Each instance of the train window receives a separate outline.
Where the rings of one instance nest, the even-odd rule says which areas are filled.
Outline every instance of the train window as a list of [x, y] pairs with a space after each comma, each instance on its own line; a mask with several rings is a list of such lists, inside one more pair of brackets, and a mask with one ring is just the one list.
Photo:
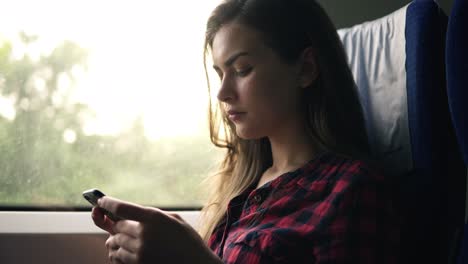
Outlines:
[[0, 206], [16, 206], [77, 207], [87, 205], [80, 192], [97, 187], [110, 195], [139, 203], [171, 208], [198, 207], [202, 206], [203, 194], [200, 183], [215, 167], [223, 154], [210, 143], [207, 121], [207, 90], [202, 58], [205, 22], [209, 14], [218, 1], [72, 1], [61, 1], [3, 0], [0, 25]]

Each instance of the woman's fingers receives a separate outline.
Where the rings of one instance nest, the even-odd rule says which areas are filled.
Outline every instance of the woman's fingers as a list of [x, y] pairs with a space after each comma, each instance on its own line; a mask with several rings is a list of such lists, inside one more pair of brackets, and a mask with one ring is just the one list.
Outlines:
[[157, 208], [147, 207], [132, 203], [124, 201], [108, 196], [104, 196], [98, 200], [99, 207], [111, 213], [116, 216], [124, 219], [131, 220], [143, 223], [150, 221], [154, 223], [159, 222], [166, 222], [175, 219], [181, 221], [182, 218], [176, 214], [172, 217], [165, 212]]
[[122, 263], [129, 264], [138, 263], [138, 259], [136, 254], [125, 249], [126, 248], [121, 247], [120, 248], [112, 249], [109, 250], [108, 257], [112, 264], [113, 263], [118, 263], [118, 264]]
[[136, 255], [124, 249], [120, 248], [115, 250], [109, 251], [108, 256], [109, 259], [112, 264], [129, 264], [138, 263]]
[[114, 222], [104, 215], [103, 211], [99, 208], [97, 207], [93, 207], [91, 216], [95, 225], [111, 234], [114, 234], [113, 228]]
[[166, 213], [165, 211], [165, 213], [174, 218], [180, 221], [184, 222], [184, 221], [180, 215], [175, 213]]
[[120, 260], [121, 261], [126, 264], [136, 264], [138, 263], [138, 259], [136, 254], [129, 251], [123, 248], [119, 248], [118, 250], [113, 252], [116, 259]]
[[118, 233], [114, 235], [112, 235], [107, 239], [106, 243], [106, 247], [110, 250], [115, 250], [119, 248], [123, 248], [128, 251], [132, 253], [139, 253], [142, 244], [140, 239], [135, 238], [123, 233]]
[[142, 222], [146, 221], [151, 214], [152, 214], [152, 210], [148, 210], [148, 209], [142, 206], [132, 203], [124, 201], [114, 198], [108, 196], [104, 196], [98, 200], [98, 205], [102, 208], [121, 218]]
[[112, 228], [115, 233], [124, 233], [135, 238], [139, 237], [141, 234], [143, 230], [142, 224], [140, 222], [129, 220], [121, 220], [114, 224]]
[[[170, 255], [174, 259], [184, 259], [185, 252], [193, 251], [191, 255], [196, 256], [200, 255], [197, 249], [204, 249], [205, 245], [198, 235], [179, 215], [172, 213], [163, 211], [157, 208], [146, 207], [112, 198], [113, 197], [104, 196], [98, 200], [99, 207], [115, 215], [124, 219], [114, 222], [108, 220], [103, 216], [103, 212], [96, 209], [95, 216], [97, 225], [113, 234], [109, 238], [106, 243], [112, 263], [122, 262], [126, 264], [135, 263], [141, 263], [146, 259], [154, 261]], [[180, 247], [180, 251], [175, 249]]]
[[114, 235], [110, 235], [108, 239], [106, 240], [105, 245], [108, 250], [108, 251], [117, 250], [119, 247], [114, 238]]
[[110, 261], [111, 264], [125, 264], [125, 263], [118, 259], [113, 259], [109, 257]]

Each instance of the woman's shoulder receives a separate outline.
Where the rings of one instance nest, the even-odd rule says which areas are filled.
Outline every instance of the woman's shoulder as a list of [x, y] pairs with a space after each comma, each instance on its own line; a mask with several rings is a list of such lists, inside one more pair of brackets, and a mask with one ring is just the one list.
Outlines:
[[343, 188], [364, 182], [377, 184], [379, 183], [383, 184], [385, 181], [383, 174], [368, 161], [364, 159], [352, 157], [340, 154], [328, 152], [322, 155], [315, 160], [315, 161], [308, 164], [303, 168], [303, 176], [298, 182], [299, 185], [306, 189], [314, 189], [313, 186], [318, 185], [337, 186]]

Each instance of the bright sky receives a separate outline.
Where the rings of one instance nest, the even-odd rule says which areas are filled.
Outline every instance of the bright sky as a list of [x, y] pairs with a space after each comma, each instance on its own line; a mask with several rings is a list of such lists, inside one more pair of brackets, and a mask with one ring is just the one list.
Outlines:
[[[83, 47], [89, 49], [88, 72], [80, 77], [75, 96], [76, 100], [85, 103], [97, 113], [96, 119], [87, 121], [85, 133], [115, 134], [129, 126], [136, 117], [143, 116], [146, 136], [155, 139], [164, 136], [173, 136], [197, 133], [206, 129], [207, 91], [202, 57], [205, 23], [211, 11], [220, 0], [190, 0], [168, 1], [152, 0], [112, 1], [82, 0], [78, 1], [54, 0], [7, 0], [2, 2], [0, 13], [0, 35], [11, 37], [21, 30], [29, 34], [37, 34], [40, 38], [37, 47], [25, 51], [18, 45], [15, 52], [20, 56], [26, 52], [33, 56], [48, 52], [61, 41], [65, 39], [73, 40]], [[3, 98], [0, 104], [6, 103]]]

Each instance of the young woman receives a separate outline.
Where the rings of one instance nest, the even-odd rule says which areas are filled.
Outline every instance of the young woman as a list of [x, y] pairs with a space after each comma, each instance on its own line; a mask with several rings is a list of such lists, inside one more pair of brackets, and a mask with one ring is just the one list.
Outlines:
[[[373, 171], [367, 161], [369, 151], [363, 117], [353, 78], [347, 64], [347, 60], [334, 26], [321, 7], [314, 0], [226, 0], [216, 8], [207, 22], [205, 57], [211, 54], [215, 69], [221, 81], [216, 107], [210, 106], [210, 128], [212, 143], [228, 150], [220, 171], [213, 178], [213, 194], [203, 210], [202, 228], [199, 234], [178, 216], [155, 208], [144, 207], [108, 197], [99, 200], [99, 208], [93, 208], [93, 219], [97, 225], [111, 234], [106, 243], [111, 263], [396, 263], [398, 255], [398, 222], [383, 177]], [[114, 222], [103, 215], [103, 208], [127, 220]], [[221, 138], [219, 134], [222, 125], [226, 134]]]

